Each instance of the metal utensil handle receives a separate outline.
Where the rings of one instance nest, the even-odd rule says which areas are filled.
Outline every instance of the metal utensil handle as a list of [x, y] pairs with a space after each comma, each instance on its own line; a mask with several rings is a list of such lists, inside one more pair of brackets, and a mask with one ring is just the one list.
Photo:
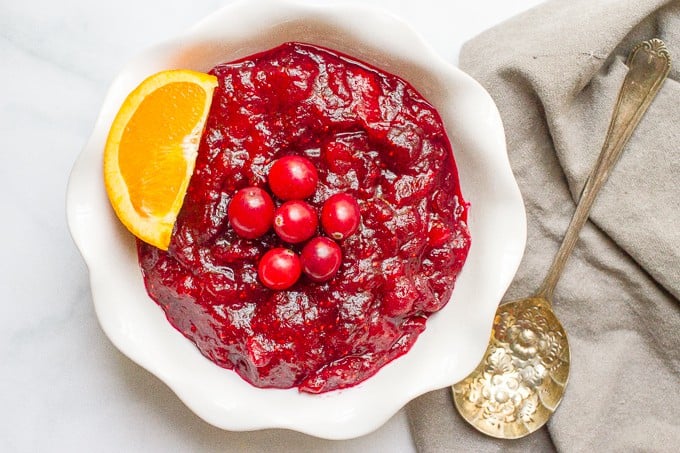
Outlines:
[[639, 44], [632, 50], [627, 62], [629, 70], [623, 82], [603, 146], [595, 166], [585, 183], [577, 206], [560, 247], [540, 288], [537, 295], [550, 301], [563, 269], [578, 239], [580, 231], [586, 222], [593, 203], [599, 191], [607, 179], [611, 170], [618, 160], [627, 141], [659, 90], [669, 72], [671, 64], [671, 57], [663, 41], [656, 38]]

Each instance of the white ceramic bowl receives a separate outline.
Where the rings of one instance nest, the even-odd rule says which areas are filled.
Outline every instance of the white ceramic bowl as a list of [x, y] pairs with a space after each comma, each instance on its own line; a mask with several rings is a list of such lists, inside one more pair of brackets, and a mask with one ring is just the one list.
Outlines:
[[[72, 170], [67, 195], [67, 212], [71, 233], [88, 266], [94, 303], [101, 326], [110, 339], [124, 354], [165, 382], [194, 412], [213, 425], [230, 430], [251, 430], [265, 428], [287, 428], [326, 438], [340, 439], [361, 436], [379, 427], [410, 400], [426, 392], [452, 385], [473, 370], [484, 353], [496, 307], [515, 273], [525, 246], [526, 227], [523, 203], [508, 162], [501, 120], [492, 99], [479, 84], [436, 54], [407, 24], [381, 11], [357, 5], [314, 6], [279, 0], [242, 0], [217, 11], [180, 36], [146, 51], [128, 64], [109, 89], [91, 137]], [[168, 323], [161, 309], [147, 296], [138, 265], [134, 240], [117, 220], [107, 200], [102, 177], [102, 154], [109, 126], [124, 97], [147, 75], [164, 69], [185, 68], [206, 71], [217, 64], [271, 48], [285, 41], [304, 41], [336, 49], [405, 78], [438, 109], [446, 125], [458, 165], [463, 194], [471, 204], [469, 219], [472, 244], [467, 262], [458, 279], [451, 303], [428, 320], [427, 328], [407, 354], [385, 366], [376, 375], [355, 387], [319, 395], [300, 394], [297, 390], [258, 389], [245, 382], [232, 371], [223, 369], [204, 358], [195, 347]]]

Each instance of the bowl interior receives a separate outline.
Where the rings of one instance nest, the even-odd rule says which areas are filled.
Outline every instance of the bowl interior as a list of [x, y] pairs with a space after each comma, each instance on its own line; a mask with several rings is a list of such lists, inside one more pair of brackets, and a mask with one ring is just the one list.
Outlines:
[[[321, 437], [337, 439], [355, 437], [376, 429], [411, 399], [430, 390], [448, 386], [462, 379], [476, 366], [485, 348], [495, 310], [521, 259], [526, 231], [523, 205], [507, 159], [502, 125], [494, 102], [476, 82], [438, 57], [408, 25], [387, 14], [367, 7], [339, 5], [313, 6], [270, 0], [235, 2], [205, 19], [181, 36], [147, 51], [128, 64], [110, 88], [91, 137], [73, 169], [68, 190], [68, 219], [72, 235], [89, 267], [93, 299], [99, 320], [108, 337], [122, 352], [167, 383], [190, 408], [207, 421], [224, 429], [243, 430], [276, 427], [293, 429]], [[454, 150], [464, 197], [471, 203], [469, 222], [473, 242], [465, 267], [457, 282], [450, 304], [429, 319], [428, 326], [409, 353], [383, 367], [375, 376], [352, 388], [314, 396], [292, 390], [256, 389], [231, 372], [214, 365], [165, 320], [163, 312], [145, 293], [133, 239], [118, 222], [107, 200], [102, 177], [102, 152], [110, 124], [125, 96], [145, 77], [160, 70], [178, 67], [206, 71], [217, 64], [265, 50], [287, 41], [302, 41], [336, 49], [406, 79], [438, 109], [446, 126]]]

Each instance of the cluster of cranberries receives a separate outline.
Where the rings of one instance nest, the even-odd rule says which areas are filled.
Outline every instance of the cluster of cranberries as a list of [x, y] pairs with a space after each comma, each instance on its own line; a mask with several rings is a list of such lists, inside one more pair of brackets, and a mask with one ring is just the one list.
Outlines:
[[272, 193], [284, 202], [277, 207], [269, 193], [258, 187], [248, 187], [240, 190], [235, 194], [228, 207], [228, 222], [239, 236], [253, 240], [267, 233], [272, 227], [281, 240], [290, 244], [300, 244], [307, 241], [299, 255], [289, 248], [279, 247], [269, 250], [261, 257], [258, 267], [258, 275], [261, 282], [270, 289], [280, 290], [288, 288], [297, 282], [303, 271], [311, 281], [322, 282], [332, 279], [339, 269], [342, 259], [341, 249], [334, 240], [342, 240], [355, 233], [360, 223], [360, 213], [358, 203], [353, 196], [343, 193], [333, 195], [326, 200], [321, 208], [320, 219], [322, 229], [329, 237], [315, 236], [320, 220], [315, 208], [303, 200], [314, 194], [318, 181], [317, 171], [308, 159], [298, 156], [287, 156], [274, 161], [268, 175], [268, 184]]

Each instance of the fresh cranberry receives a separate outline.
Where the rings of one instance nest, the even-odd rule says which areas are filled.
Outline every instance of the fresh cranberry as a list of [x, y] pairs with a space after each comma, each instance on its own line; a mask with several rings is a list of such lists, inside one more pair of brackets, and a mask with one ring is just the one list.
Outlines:
[[301, 200], [292, 200], [284, 203], [275, 211], [273, 223], [276, 234], [283, 240], [290, 243], [299, 243], [305, 241], [313, 236], [316, 232], [318, 224], [317, 214], [313, 207]]
[[308, 242], [302, 250], [301, 255], [302, 268], [305, 274], [312, 280], [316, 282], [323, 282], [332, 279], [336, 274], [340, 266], [342, 259], [342, 253], [340, 247], [333, 241], [326, 237], [316, 237]]
[[272, 166], [269, 172], [268, 177], [269, 186], [274, 195], [283, 200], [302, 199], [309, 197], [315, 192], [318, 181], [318, 173], [312, 162], [305, 158], [300, 156], [285, 156], [275, 161]]
[[342, 240], [355, 233], [359, 227], [361, 216], [359, 207], [355, 198], [348, 194], [343, 193], [336, 194], [327, 199], [322, 208], [321, 213], [321, 223], [325, 232], [334, 239], [338, 240]]
[[253, 239], [262, 236], [271, 228], [274, 215], [275, 206], [269, 194], [262, 189], [257, 187], [248, 187], [238, 191], [234, 196], [229, 205], [227, 214], [229, 222], [239, 236], [249, 239]]
[[283, 248], [274, 248], [265, 253], [261, 259], [258, 266], [258, 275], [260, 280], [266, 287], [276, 290], [281, 290], [289, 288], [299, 279], [302, 269], [301, 263], [299, 258], [293, 251]]

